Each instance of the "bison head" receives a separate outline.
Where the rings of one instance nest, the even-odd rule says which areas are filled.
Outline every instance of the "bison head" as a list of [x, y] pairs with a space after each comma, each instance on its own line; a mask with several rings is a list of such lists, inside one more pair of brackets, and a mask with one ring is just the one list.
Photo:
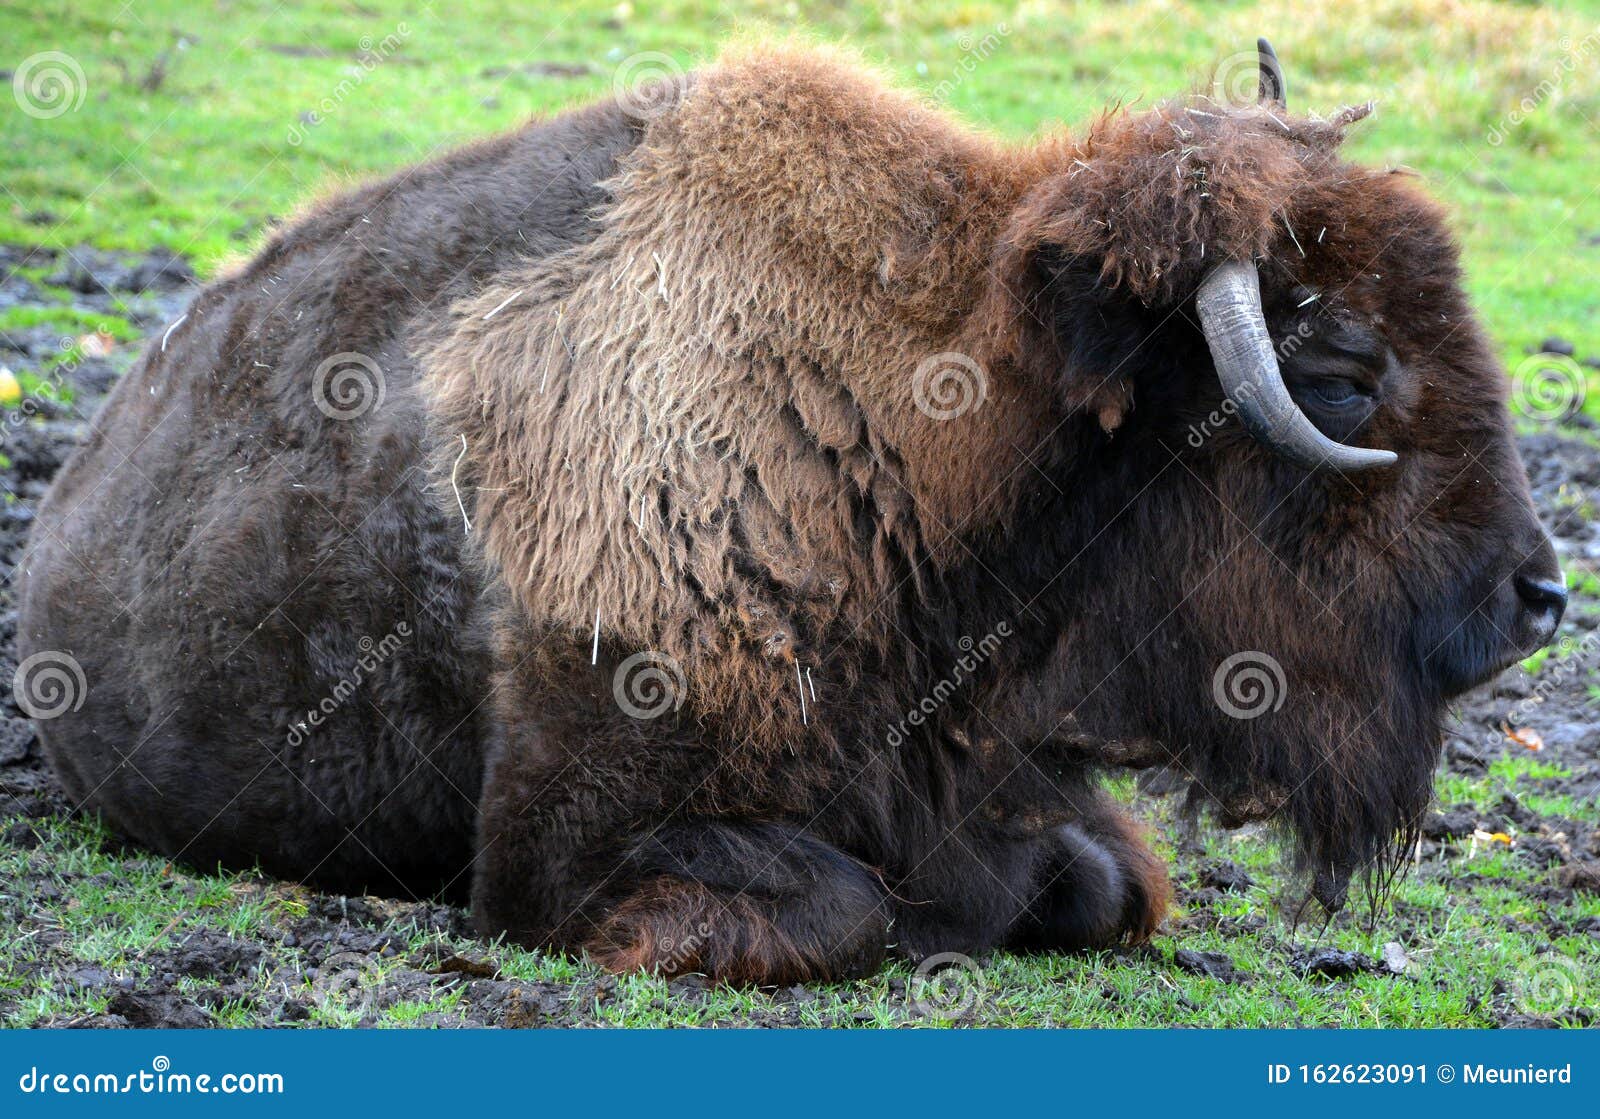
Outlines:
[[[1263, 42], [1263, 99], [1243, 108], [1195, 100], [1104, 118], [1015, 210], [995, 264], [1011, 360], [1065, 411], [1086, 415], [1053, 462], [1037, 462], [1058, 489], [1046, 520], [1062, 531], [1065, 570], [1037, 601], [1061, 636], [1051, 672], [1065, 677], [1070, 713], [1055, 734], [1098, 745], [1102, 757], [1181, 766], [1226, 822], [1270, 816], [1289, 824], [1319, 901], [1337, 909], [1355, 870], [1392, 868], [1407, 849], [1429, 798], [1447, 702], [1550, 641], [1567, 599], [1552, 547], [1535, 515], [1512, 436], [1504, 376], [1463, 295], [1455, 248], [1438, 211], [1401, 172], [1354, 167], [1336, 153], [1345, 128], [1368, 110], [1347, 110], [1327, 120], [1289, 116], [1270, 51]], [[1130, 738], [1160, 745], [1129, 751]]]

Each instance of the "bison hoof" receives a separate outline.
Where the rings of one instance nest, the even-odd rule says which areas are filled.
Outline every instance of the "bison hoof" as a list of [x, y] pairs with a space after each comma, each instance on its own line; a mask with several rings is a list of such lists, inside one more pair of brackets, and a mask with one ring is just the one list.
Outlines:
[[1018, 924], [1013, 943], [1018, 948], [1052, 951], [1106, 948], [1124, 942], [1140, 943], [1149, 939], [1166, 915], [1171, 889], [1165, 867], [1148, 848], [1130, 821], [1118, 820], [1117, 835], [1095, 835], [1072, 823], [1056, 832], [1057, 850], [1047, 865], [1041, 887]]

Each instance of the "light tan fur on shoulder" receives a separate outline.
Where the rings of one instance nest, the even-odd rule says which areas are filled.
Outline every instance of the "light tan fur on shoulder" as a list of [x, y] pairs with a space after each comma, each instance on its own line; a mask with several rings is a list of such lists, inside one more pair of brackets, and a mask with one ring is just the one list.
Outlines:
[[[580, 634], [599, 610], [607, 633], [630, 645], [666, 652], [683, 664], [702, 710], [771, 709], [770, 691], [793, 684], [794, 664], [847, 637], [858, 646], [891, 640], [892, 612], [878, 609], [899, 582], [960, 557], [956, 534], [1002, 523], [1019, 457], [1011, 448], [1035, 443], [1043, 422], [1006, 369], [989, 368], [962, 326], [981, 293], [996, 233], [1025, 188], [1013, 156], [832, 54], [757, 47], [698, 74], [654, 120], [616, 179], [593, 242], [504, 276], [455, 310], [453, 332], [424, 356], [440, 440], [488, 557], [532, 619]], [[953, 385], [939, 383], [949, 373], [983, 402], [952, 419], [931, 418]], [[849, 656], [829, 661], [830, 684], [849, 685]], [[771, 723], [782, 740], [800, 719], [799, 705]]]

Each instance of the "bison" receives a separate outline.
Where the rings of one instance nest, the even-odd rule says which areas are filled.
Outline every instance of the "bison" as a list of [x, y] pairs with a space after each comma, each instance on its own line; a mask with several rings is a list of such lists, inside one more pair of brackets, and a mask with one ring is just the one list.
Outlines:
[[469, 896], [480, 931], [636, 968], [763, 984], [859, 975], [896, 953], [1093, 947], [1150, 936], [1168, 904], [1165, 868], [1099, 782], [1107, 767], [1171, 766], [1224, 823], [1263, 818], [1281, 823], [1312, 895], [1335, 910], [1353, 881], [1386, 882], [1428, 804], [1446, 702], [1551, 639], [1567, 593], [1511, 438], [1504, 375], [1468, 304], [1446, 221], [1406, 174], [1346, 163], [1339, 144], [1365, 110], [1291, 116], [1269, 47], [1255, 104], [1188, 96], [1019, 147], [977, 135], [838, 54], [785, 45], [743, 47], [709, 67], [481, 142], [318, 205], [201, 293], [118, 386], [41, 507], [23, 574], [21, 652], [78, 691], [40, 726], [48, 756], [75, 802], [141, 843], [194, 865], [252, 866], [333, 889]]

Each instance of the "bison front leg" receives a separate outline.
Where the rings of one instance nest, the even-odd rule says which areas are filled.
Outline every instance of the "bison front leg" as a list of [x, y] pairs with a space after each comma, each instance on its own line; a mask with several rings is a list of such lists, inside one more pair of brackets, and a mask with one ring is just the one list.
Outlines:
[[782, 984], [871, 973], [883, 959], [889, 916], [883, 889], [871, 870], [797, 827], [768, 822], [717, 820], [677, 815], [696, 785], [697, 761], [708, 753], [669, 741], [639, 739], [636, 728], [589, 726], [580, 750], [537, 731], [505, 744], [490, 767], [482, 804], [473, 896], [474, 919], [485, 936], [506, 935], [517, 943], [588, 954], [608, 969], [675, 974], [700, 971], [715, 979], [744, 984]]
[[639, 969], [665, 974], [699, 972], [732, 983], [766, 985], [855, 977], [872, 973], [883, 960], [889, 922], [887, 899], [875, 874], [840, 851], [798, 829], [779, 824], [693, 821], [664, 827], [634, 844], [625, 864], [625, 878], [634, 886], [628, 896], [611, 908], [585, 947], [603, 966], [616, 971]]
[[1170, 899], [1170, 883], [1165, 866], [1146, 844], [1139, 825], [1118, 810], [1105, 805], [1101, 811], [1057, 829], [1047, 842], [1027, 902], [1006, 940], [1009, 948], [1044, 951], [1110, 947], [1122, 941], [1142, 942], [1150, 937], [1165, 916]]

